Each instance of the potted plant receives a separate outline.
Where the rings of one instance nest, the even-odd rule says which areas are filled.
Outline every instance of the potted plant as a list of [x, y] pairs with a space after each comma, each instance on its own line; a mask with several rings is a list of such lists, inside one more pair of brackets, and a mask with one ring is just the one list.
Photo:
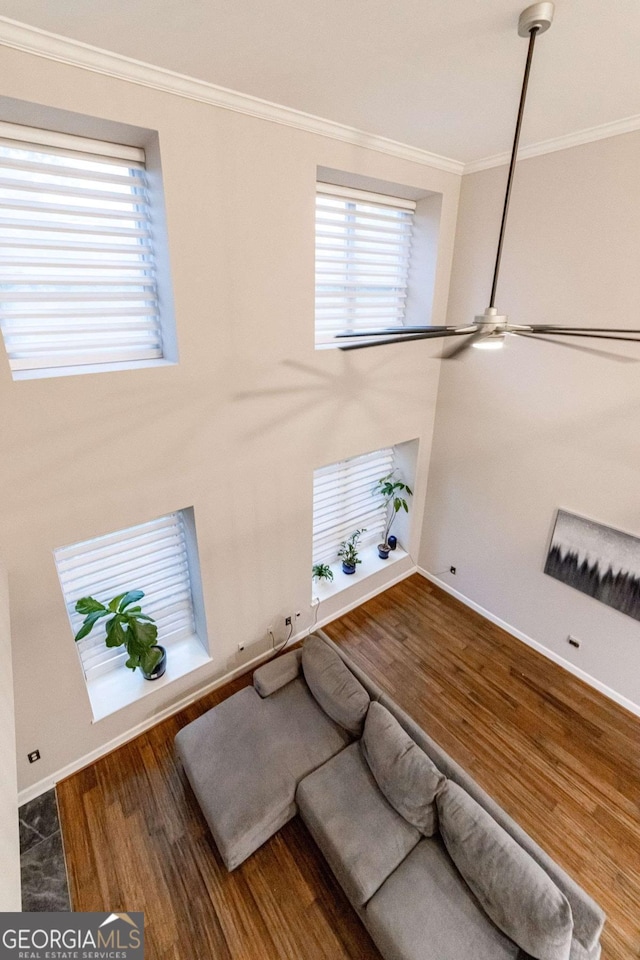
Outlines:
[[397, 542], [394, 537], [395, 543], [391, 546], [389, 542], [389, 538], [391, 527], [398, 513], [402, 508], [407, 514], [409, 508], [404, 495], [412, 497], [412, 490], [403, 481], [395, 479], [395, 470], [376, 481], [371, 495], [383, 498], [387, 516], [382, 543], [378, 544], [378, 553], [381, 559], [388, 559], [390, 549], [395, 549]]
[[320, 581], [324, 580], [328, 582], [333, 581], [333, 572], [330, 566], [327, 564], [319, 563], [321, 564], [314, 564], [312, 568], [312, 579], [315, 580]]
[[146, 680], [155, 680], [162, 676], [166, 669], [166, 649], [155, 643], [157, 636], [157, 627], [152, 617], [143, 613], [137, 602], [145, 596], [142, 590], [131, 590], [115, 597], [106, 605], [92, 597], [85, 597], [78, 600], [75, 606], [76, 611], [86, 617], [75, 637], [76, 642], [87, 636], [100, 619], [107, 617], [105, 644], [111, 648], [124, 645], [129, 655], [125, 665], [133, 671], [139, 666]]
[[357, 564], [361, 563], [358, 554], [357, 544], [362, 534], [366, 532], [365, 528], [354, 531], [346, 540], [341, 542], [338, 552], [338, 556], [342, 561], [342, 569], [344, 573], [350, 575], [355, 573]]

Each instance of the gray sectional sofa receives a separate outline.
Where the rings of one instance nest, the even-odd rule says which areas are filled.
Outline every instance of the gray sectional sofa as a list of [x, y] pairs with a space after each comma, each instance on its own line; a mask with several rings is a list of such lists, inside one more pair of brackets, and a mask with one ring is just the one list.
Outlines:
[[604, 915], [600, 908], [455, 762], [353, 664], [321, 631], [308, 638], [303, 646], [255, 670], [253, 687], [245, 688], [181, 730], [176, 739], [177, 751], [227, 868], [233, 870], [298, 812], [385, 960], [598, 960]]

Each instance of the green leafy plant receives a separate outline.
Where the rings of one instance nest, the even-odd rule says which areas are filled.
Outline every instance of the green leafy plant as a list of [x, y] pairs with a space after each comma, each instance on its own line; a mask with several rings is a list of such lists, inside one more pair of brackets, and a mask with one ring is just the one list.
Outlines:
[[346, 539], [341, 542], [338, 552], [338, 556], [346, 566], [355, 566], [361, 562], [358, 556], [358, 551], [357, 546], [362, 534], [366, 533], [366, 527], [355, 531]]
[[333, 572], [330, 566], [327, 564], [319, 563], [321, 564], [314, 564], [312, 568], [312, 576], [313, 580], [319, 580], [334, 581]]
[[144, 592], [140, 590], [131, 590], [115, 597], [106, 605], [91, 597], [84, 597], [76, 602], [75, 611], [86, 617], [75, 637], [76, 642], [87, 636], [99, 620], [106, 617], [111, 618], [106, 621], [106, 646], [111, 648], [124, 645], [129, 655], [125, 665], [134, 671], [139, 666], [147, 673], [152, 673], [162, 657], [162, 651], [155, 646], [157, 635], [157, 626], [153, 618], [143, 613], [138, 601], [144, 597]]
[[403, 495], [412, 496], [412, 490], [403, 482], [395, 478], [396, 474], [395, 470], [377, 480], [372, 491], [372, 495], [383, 498], [387, 516], [383, 539], [383, 546], [388, 549], [388, 539], [392, 525], [399, 511], [404, 510], [407, 514], [409, 510], [407, 501]]

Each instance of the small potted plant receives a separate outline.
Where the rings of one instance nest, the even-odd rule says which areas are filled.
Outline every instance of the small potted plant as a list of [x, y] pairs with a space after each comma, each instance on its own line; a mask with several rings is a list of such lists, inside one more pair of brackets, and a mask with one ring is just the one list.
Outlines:
[[321, 564], [314, 564], [312, 568], [312, 579], [316, 581], [326, 581], [328, 582], [333, 581], [333, 572], [330, 566], [327, 564], [319, 563]]
[[87, 636], [99, 620], [105, 617], [109, 618], [106, 622], [106, 646], [111, 648], [125, 645], [128, 655], [125, 665], [133, 671], [139, 666], [146, 680], [156, 680], [165, 673], [167, 656], [165, 648], [156, 644], [157, 627], [152, 617], [143, 613], [137, 602], [145, 596], [142, 590], [131, 590], [115, 597], [106, 605], [92, 597], [85, 597], [78, 600], [75, 606], [76, 611], [86, 617], [75, 637], [76, 642]]
[[412, 497], [412, 490], [403, 481], [395, 479], [395, 470], [376, 481], [371, 495], [383, 498], [387, 516], [384, 532], [383, 540], [378, 546], [379, 558], [388, 559], [390, 549], [394, 549], [397, 542], [394, 537], [393, 548], [389, 541], [391, 527], [398, 513], [402, 508], [407, 514], [409, 509], [404, 495]]
[[362, 562], [358, 556], [358, 552], [357, 545], [362, 534], [366, 532], [365, 528], [354, 531], [346, 540], [341, 542], [338, 552], [338, 556], [342, 561], [342, 569], [344, 573], [350, 575], [356, 573], [356, 565]]

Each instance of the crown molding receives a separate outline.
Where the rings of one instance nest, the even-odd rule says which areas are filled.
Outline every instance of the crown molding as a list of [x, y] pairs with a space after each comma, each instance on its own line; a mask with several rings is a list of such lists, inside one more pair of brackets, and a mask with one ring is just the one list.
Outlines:
[[0, 17], [0, 45], [48, 59], [197, 101], [369, 149], [450, 173], [461, 175], [465, 166], [462, 162], [448, 158], [399, 142], [219, 86], [65, 37], [4, 17]]
[[[634, 115], [620, 120], [581, 130], [559, 137], [535, 143], [519, 149], [518, 154], [518, 161], [560, 151], [592, 142], [640, 130], [640, 115]], [[510, 153], [506, 152], [464, 164], [463, 174], [467, 175], [491, 168], [508, 164], [510, 159]]]
[[[369, 149], [450, 173], [465, 175], [507, 164], [511, 154], [505, 152], [465, 163], [406, 144], [226, 88], [75, 40], [8, 18], [0, 16], [0, 45], [58, 62], [130, 82], [177, 96], [197, 101]], [[635, 131], [640, 129], [640, 114], [525, 146], [519, 150], [518, 159], [523, 160]]]

